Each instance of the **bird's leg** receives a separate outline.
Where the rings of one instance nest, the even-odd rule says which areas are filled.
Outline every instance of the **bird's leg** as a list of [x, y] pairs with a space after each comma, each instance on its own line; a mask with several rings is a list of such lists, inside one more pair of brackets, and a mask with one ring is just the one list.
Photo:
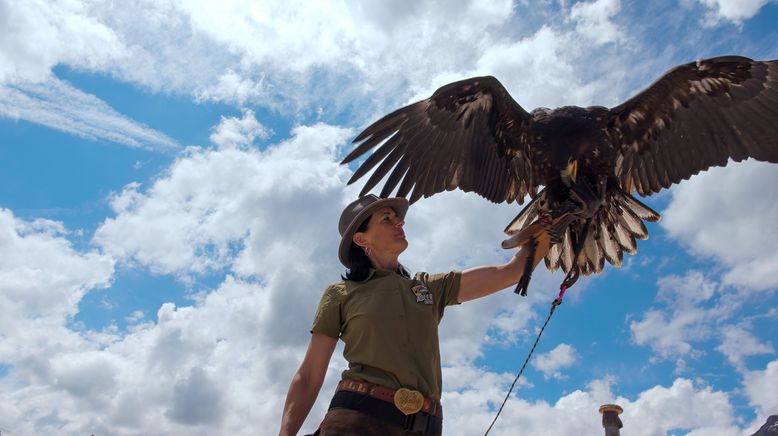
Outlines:
[[571, 199], [578, 203], [578, 209], [573, 213], [584, 219], [588, 219], [592, 217], [598, 212], [605, 201], [606, 185], [606, 180], [605, 176], [600, 176], [597, 181], [597, 186], [593, 187], [588, 180], [584, 179], [570, 188], [570, 195]]
[[522, 246], [522, 250], [528, 250], [528, 255], [527, 255], [524, 268], [523, 273], [518, 282], [514, 292], [522, 296], [526, 296], [530, 279], [534, 268], [533, 260], [536, 254], [537, 248], [537, 241], [534, 236], [530, 236], [528, 242]]

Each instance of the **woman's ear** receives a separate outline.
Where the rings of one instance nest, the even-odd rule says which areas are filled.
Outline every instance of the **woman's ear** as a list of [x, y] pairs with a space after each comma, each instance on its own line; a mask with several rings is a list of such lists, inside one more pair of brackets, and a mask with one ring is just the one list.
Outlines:
[[352, 238], [353, 242], [362, 248], [366, 248], [367, 244], [367, 239], [364, 234], [363, 232], [356, 232], [353, 236]]

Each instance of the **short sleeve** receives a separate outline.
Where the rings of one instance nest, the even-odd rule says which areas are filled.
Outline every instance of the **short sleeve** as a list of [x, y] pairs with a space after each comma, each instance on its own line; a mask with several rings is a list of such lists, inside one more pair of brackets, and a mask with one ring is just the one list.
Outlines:
[[439, 313], [439, 317], [442, 317], [445, 306], [459, 304], [458, 298], [461, 280], [461, 271], [451, 271], [446, 273], [430, 274], [422, 272], [416, 274], [416, 279], [424, 283], [433, 295], [434, 301]]
[[313, 323], [311, 329], [311, 333], [321, 333], [337, 339], [340, 335], [342, 323], [340, 302], [345, 288], [342, 282], [329, 285], [325, 290], [316, 311]]

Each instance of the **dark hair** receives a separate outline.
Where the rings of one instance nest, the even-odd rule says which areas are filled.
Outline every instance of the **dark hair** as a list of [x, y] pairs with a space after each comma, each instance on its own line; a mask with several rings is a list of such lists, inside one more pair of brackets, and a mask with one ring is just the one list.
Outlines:
[[[354, 281], [364, 281], [368, 276], [372, 267], [372, 263], [362, 248], [360, 247], [352, 241], [350, 245], [348, 255], [349, 267], [342, 279]], [[357, 229], [356, 232], [365, 232], [367, 229], [370, 216], [363, 221]]]

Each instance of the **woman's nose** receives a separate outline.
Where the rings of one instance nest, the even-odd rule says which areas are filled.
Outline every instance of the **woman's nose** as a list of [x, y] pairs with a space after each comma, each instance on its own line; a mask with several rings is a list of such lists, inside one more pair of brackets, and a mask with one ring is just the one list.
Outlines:
[[400, 228], [404, 226], [404, 220], [397, 218], [395, 223], [395, 227], [400, 227]]

